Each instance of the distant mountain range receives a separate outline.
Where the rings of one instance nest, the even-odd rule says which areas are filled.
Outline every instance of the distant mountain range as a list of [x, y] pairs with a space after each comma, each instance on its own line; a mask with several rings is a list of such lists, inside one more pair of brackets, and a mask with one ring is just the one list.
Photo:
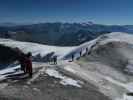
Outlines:
[[19, 24], [8, 22], [4, 23], [0, 23], [0, 28], [2, 26], [6, 27], [10, 27], [19, 25], [21, 24]]
[[89, 22], [85, 23], [42, 23], [27, 25], [20, 25], [12, 23], [6, 23], [0, 24], [0, 37], [6, 38], [10, 38], [22, 41], [28, 41], [41, 43], [50, 45], [67, 46], [73, 46], [78, 45], [87, 41], [89, 41], [97, 37], [102, 34], [113, 32], [122, 32], [133, 33], [133, 25], [107, 25], [95, 24], [92, 22]]

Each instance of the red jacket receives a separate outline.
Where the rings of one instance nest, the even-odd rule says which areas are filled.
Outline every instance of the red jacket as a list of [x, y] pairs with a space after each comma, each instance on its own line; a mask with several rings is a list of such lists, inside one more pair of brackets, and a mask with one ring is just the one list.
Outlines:
[[30, 58], [26, 58], [25, 60], [26, 70], [31, 73], [32, 73], [32, 62]]

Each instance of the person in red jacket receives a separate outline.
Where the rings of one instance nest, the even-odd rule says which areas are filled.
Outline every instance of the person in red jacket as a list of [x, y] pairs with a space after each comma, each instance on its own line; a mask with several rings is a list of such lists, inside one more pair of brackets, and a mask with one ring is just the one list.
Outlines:
[[32, 62], [31, 57], [32, 55], [30, 51], [26, 56], [25, 61], [26, 69], [26, 73], [30, 74], [29, 75], [29, 77], [32, 77]]

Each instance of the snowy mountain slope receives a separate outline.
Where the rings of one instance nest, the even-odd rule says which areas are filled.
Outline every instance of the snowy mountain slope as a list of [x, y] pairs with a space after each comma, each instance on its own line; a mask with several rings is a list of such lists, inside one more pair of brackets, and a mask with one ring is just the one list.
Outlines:
[[82, 51], [82, 55], [84, 55], [86, 53], [86, 49], [87, 47], [89, 51], [90, 50], [97, 46], [98, 45], [102, 45], [112, 42], [124, 42], [128, 44], [130, 44], [130, 47], [133, 43], [133, 35], [125, 33], [119, 32], [112, 32], [114, 33], [106, 34], [102, 35], [95, 39], [91, 41], [84, 43], [79, 46], [78, 46], [75, 48], [63, 58], [66, 59], [67, 59], [71, 57], [70, 55], [75, 54], [75, 55], [76, 58], [80, 57], [79, 52]]
[[86, 48], [88, 48], [88, 50], [89, 50], [93, 49], [91, 48], [95, 46], [97, 41], [99, 40], [97, 39], [90, 41], [80, 45], [81, 46], [78, 46], [73, 49], [67, 54], [64, 56], [64, 59], [71, 59], [71, 55], [74, 54], [75, 58], [75, 59], [80, 57], [80, 52], [81, 50], [83, 56], [86, 52]]
[[[54, 52], [56, 56], [57, 55], [59, 59], [71, 59], [72, 54], [74, 54], [75, 58], [75, 59], [80, 57], [80, 50], [82, 53], [83, 56], [86, 52], [86, 48], [88, 48], [88, 52], [91, 51], [93, 51], [94, 48], [98, 48], [100, 47], [101, 49], [101, 45], [105, 45], [106, 43], [108, 46], [108, 43], [113, 42], [118, 42], [113, 44], [112, 45], [116, 44], [114, 45], [120, 45], [120, 44], [124, 47], [121, 49], [120, 47], [117, 51], [124, 55], [125, 56], [129, 58], [127, 59], [132, 59], [133, 57], [132, 55], [130, 55], [132, 51], [133, 39], [133, 35], [132, 35], [125, 33], [118, 32], [114, 32], [112, 33], [103, 35], [93, 40], [80, 45], [81, 46], [69, 47], [63, 47], [51, 46], [34, 43], [26, 42], [21, 42], [8, 39], [0, 39], [0, 44], [8, 46], [13, 48], [17, 47], [21, 49], [22, 50], [27, 53], [28, 51], [29, 53], [29, 51], [33, 53], [33, 56], [35, 56], [39, 54], [43, 57], [44, 56], [48, 54], [49, 53]], [[128, 52], [123, 52], [126, 51]], [[108, 51], [110, 51], [109, 49]], [[110, 48], [110, 45], [109, 46]]]
[[[133, 97], [127, 95], [128, 92], [132, 92], [133, 84], [132, 72], [133, 66], [133, 36], [125, 33], [124, 33], [117, 32], [113, 33], [101, 36], [97, 39], [96, 45], [92, 48], [90, 55], [86, 55], [85, 57], [81, 57], [77, 63], [79, 64], [75, 66], [81, 65], [78, 67], [82, 69], [84, 71], [80, 71], [77, 75], [84, 78], [86, 75], [87, 78], [84, 79], [88, 80], [86, 79], [89, 78], [89, 80], [88, 81], [93, 83], [94, 84], [99, 87], [101, 92], [110, 97], [114, 100], [133, 100], [133, 98]], [[71, 67], [72, 71], [71, 71], [72, 73], [74, 69], [75, 71], [77, 70], [73, 67]], [[132, 98], [132, 99], [128, 99], [128, 98]]]
[[5, 45], [13, 48], [18, 47], [24, 51], [25, 52], [31, 51], [33, 53], [33, 57], [34, 56], [38, 54], [41, 54], [39, 55], [44, 56], [49, 53], [54, 52], [56, 52], [54, 53], [60, 57], [58, 58], [70, 59], [71, 55], [71, 54], [75, 54], [76, 56], [74, 57], [78, 58], [79, 57], [79, 53], [81, 50], [83, 55], [86, 51], [86, 48], [91, 49], [92, 49], [92, 47], [96, 46], [96, 44], [100, 41], [101, 41], [100, 44], [104, 44], [112, 41], [117, 41], [126, 42], [130, 44], [133, 44], [133, 40], [132, 38], [133, 36], [129, 34], [125, 33], [118, 32], [114, 32], [112, 33], [103, 35], [93, 40], [80, 45], [81, 46], [65, 47], [51, 46], [39, 44], [38, 43], [22, 42], [17, 41], [8, 39], [0, 39], [0, 44], [4, 44]]
[[132, 74], [133, 64], [133, 35], [132, 35], [125, 33], [120, 32], [116, 32], [112, 33], [103, 35], [92, 41], [88, 42], [85, 43], [79, 46], [74, 49], [64, 58], [69, 59], [73, 53], [74, 54], [76, 59], [77, 58], [80, 56], [79, 52], [82, 51], [82, 55], [84, 55], [87, 47], [90, 52], [90, 56], [82, 60], [83, 57], [82, 56], [81, 61], [78, 62], [78, 64], [70, 64], [66, 63], [64, 69], [86, 80], [90, 83], [95, 84], [98, 88], [99, 86], [100, 91], [114, 100], [114, 99], [121, 100], [125, 100], [126, 97], [127, 99], [127, 100], [131, 100], [129, 99], [128, 98], [132, 98], [133, 100], [133, 97], [129, 96], [129, 97], [126, 95], [128, 92], [132, 92], [133, 82]]
[[109, 34], [106, 34], [100, 37], [105, 38], [101, 40], [104, 41], [100, 44], [102, 44], [113, 41], [113, 42], [116, 41], [125, 42], [131, 44], [133, 44], [133, 35], [131, 34], [124, 33], [120, 32], [113, 32]]
[[0, 44], [2, 44], [6, 46], [12, 47], [13, 48], [17, 47], [21, 49], [22, 51], [26, 53], [30, 51], [31, 52], [33, 53], [33, 56], [35, 56], [39, 54], [43, 57], [44, 56], [49, 53], [54, 52], [55, 54], [55, 55], [59, 56], [59, 59], [63, 57], [64, 55], [68, 54], [71, 50], [75, 48], [76, 47], [63, 47], [51, 46], [34, 43], [26, 42], [21, 42], [8, 39], [0, 39]]
[[[82, 57], [77, 61], [70, 63], [72, 62], [60, 61], [59, 64], [60, 68], [72, 73], [77, 76], [93, 84], [97, 87], [98, 87], [101, 92], [113, 99], [120, 98], [125, 94], [128, 92], [131, 92], [133, 81], [133, 80], [132, 76], [128, 74], [125, 70], [130, 70], [132, 69], [133, 61], [133, 36], [126, 33], [115, 32], [110, 34], [103, 35], [92, 41], [84, 43], [79, 46], [73, 47], [59, 47], [42, 45], [33, 43], [21, 42], [10, 40], [4, 39], [0, 39], [0, 44], [3, 44], [7, 46], [14, 47], [18, 47], [22, 49], [25, 52], [31, 51], [32, 52], [34, 56], [38, 54], [42, 54], [40, 55], [43, 56], [51, 52], [55, 52], [55, 54], [59, 56], [59, 58], [67, 59], [71, 59], [71, 55], [74, 54], [76, 59], [80, 56], [79, 52], [82, 51], [82, 55], [86, 54], [86, 49], [87, 47], [90, 52], [91, 50], [90, 55]], [[54, 71], [53, 71], [53, 72], [57, 73]]]

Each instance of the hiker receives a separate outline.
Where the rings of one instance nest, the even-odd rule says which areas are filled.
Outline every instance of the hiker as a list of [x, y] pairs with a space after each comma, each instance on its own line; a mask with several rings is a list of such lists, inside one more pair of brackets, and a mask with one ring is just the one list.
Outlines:
[[72, 54], [72, 61], [74, 61], [74, 54]]
[[80, 52], [80, 58], [82, 55], [82, 49]]
[[26, 65], [25, 64], [26, 56], [23, 52], [20, 56], [19, 61], [21, 66], [21, 70], [25, 72], [23, 73], [26, 73]]
[[86, 54], [88, 54], [88, 48], [86, 48]]
[[53, 59], [54, 64], [57, 64], [57, 56], [54, 56]]
[[26, 73], [30, 74], [29, 75], [29, 77], [32, 77], [32, 63], [31, 59], [32, 53], [30, 51], [26, 56], [25, 62], [26, 68]]
[[45, 59], [50, 65], [53, 59], [52, 57], [54, 53], [55, 52], [50, 52], [52, 53], [48, 53], [45, 57]]
[[15, 50], [17, 52], [18, 56], [17, 57], [19, 58], [17, 58], [20, 64], [21, 68], [22, 71], [23, 69], [24, 73], [26, 73], [25, 66], [25, 55], [20, 49], [16, 47]]

